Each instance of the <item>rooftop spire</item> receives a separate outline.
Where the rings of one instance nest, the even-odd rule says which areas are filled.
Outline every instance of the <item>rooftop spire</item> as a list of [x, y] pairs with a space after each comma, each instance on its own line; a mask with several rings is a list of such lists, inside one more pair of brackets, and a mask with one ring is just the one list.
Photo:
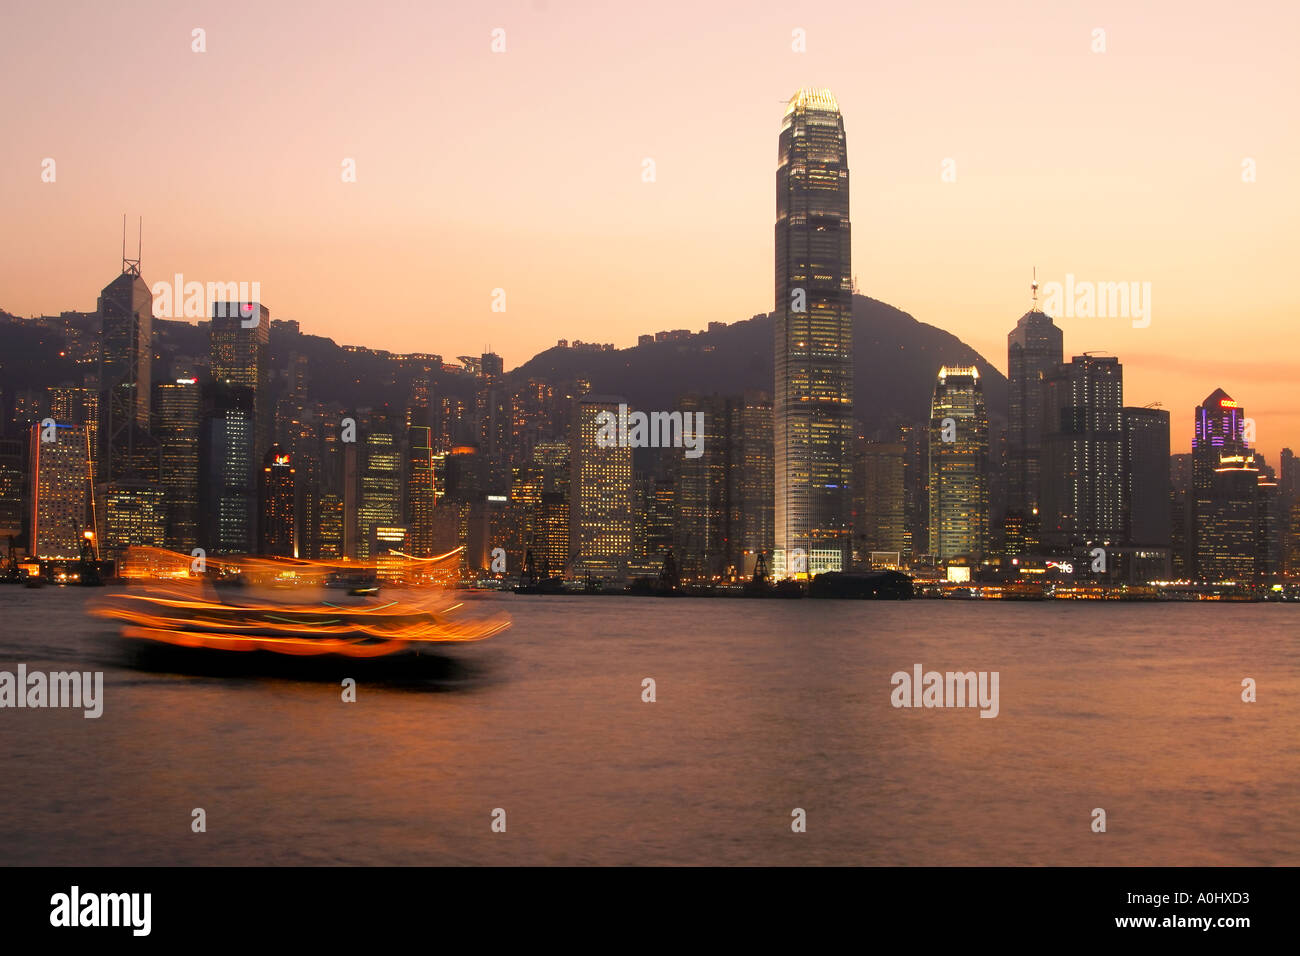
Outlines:
[[125, 252], [126, 232], [126, 215], [124, 212], [123, 219], [122, 260], [122, 274], [139, 276], [141, 271], [142, 227], [142, 217], [140, 217], [137, 256], [133, 259], [128, 259]]

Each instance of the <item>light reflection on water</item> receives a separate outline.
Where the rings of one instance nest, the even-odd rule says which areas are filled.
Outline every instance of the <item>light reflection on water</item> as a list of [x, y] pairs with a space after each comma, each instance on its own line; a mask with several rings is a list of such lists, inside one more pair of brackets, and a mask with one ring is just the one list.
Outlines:
[[[0, 710], [0, 862], [24, 864], [462, 864], [1172, 864], [1300, 864], [1300, 611], [1290, 606], [890, 603], [492, 596], [483, 606], [511, 614], [509, 631], [395, 671], [364, 673], [356, 660], [305, 673], [138, 659], [106, 623], [86, 617], [82, 590], [0, 588], [0, 668], [104, 670], [104, 717], [85, 721], [79, 711]], [[927, 669], [1000, 671], [1000, 716], [981, 720], [975, 710], [893, 710], [889, 677], [920, 662]], [[343, 672], [356, 671], [357, 703], [340, 701]], [[1258, 681], [1258, 703], [1240, 701], [1242, 677]], [[1107, 809], [1108, 833], [1091, 833], [1091, 810]], [[208, 833], [189, 831], [194, 807], [207, 810]], [[808, 832], [791, 833], [790, 812], [807, 810]], [[507, 810], [507, 833], [491, 833], [491, 812]], [[644, 677], [657, 681], [657, 702], [640, 700]]]

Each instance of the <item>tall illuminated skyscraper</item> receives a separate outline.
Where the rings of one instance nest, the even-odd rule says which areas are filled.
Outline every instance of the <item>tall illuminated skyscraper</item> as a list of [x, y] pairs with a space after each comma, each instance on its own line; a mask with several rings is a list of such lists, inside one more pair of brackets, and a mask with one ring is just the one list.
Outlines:
[[631, 503], [632, 493], [632, 449], [625, 444], [603, 443], [597, 439], [602, 429], [601, 412], [618, 417], [621, 401], [616, 398], [602, 400], [588, 396], [577, 403], [570, 452], [570, 539], [569, 554], [574, 576], [590, 574], [594, 577], [614, 577], [623, 575], [632, 556], [633, 524]]
[[152, 444], [149, 438], [152, 371], [152, 338], [153, 294], [140, 275], [140, 261], [123, 258], [122, 273], [103, 289], [98, 301], [101, 336], [99, 383], [100, 391], [98, 440], [101, 447], [96, 457], [102, 481], [139, 477], [137, 445], [147, 448]]
[[88, 516], [90, 452], [85, 425], [68, 425], [44, 426], [35, 423], [30, 429], [30, 554], [39, 559], [70, 559], [80, 556], [84, 533], [89, 529]]
[[212, 378], [217, 382], [251, 389], [253, 394], [255, 423], [252, 449], [254, 457], [249, 464], [250, 474], [254, 474], [271, 442], [272, 410], [270, 399], [270, 310], [259, 303], [222, 301], [213, 303], [210, 330], [210, 357]]
[[435, 472], [432, 428], [428, 426], [411, 426], [407, 431], [406, 524], [411, 530], [412, 553], [417, 557], [429, 557], [434, 555], [434, 510], [436, 503]]
[[188, 553], [196, 546], [198, 537], [198, 493], [200, 386], [195, 377], [156, 384], [155, 389], [154, 410], [155, 432], [161, 451], [161, 484], [166, 491], [167, 529], [167, 548]]
[[929, 546], [935, 561], [945, 562], [959, 554], [978, 559], [987, 550], [989, 515], [988, 462], [988, 418], [978, 371], [975, 367], [945, 367], [940, 368], [932, 402], [929, 448]]
[[507, 493], [510, 486], [510, 449], [512, 430], [511, 396], [504, 383], [503, 359], [494, 353], [485, 353], [481, 356], [480, 379], [476, 399], [479, 444], [486, 470], [485, 480], [488, 493], [498, 495]]
[[359, 481], [360, 498], [357, 513], [357, 558], [368, 559], [375, 556], [376, 529], [400, 526], [402, 521], [402, 461], [398, 422], [393, 414], [386, 410], [375, 410], [366, 415]]
[[253, 389], [217, 381], [205, 384], [201, 390], [198, 481], [199, 487], [199, 546], [215, 554], [253, 554], [256, 549], [257, 519], [257, 475], [249, 466], [254, 457], [255, 414]]
[[1052, 317], [1040, 310], [1037, 303], [1037, 281], [1034, 281], [1032, 309], [1019, 319], [1015, 328], [1008, 335], [1008, 420], [1007, 439], [1008, 491], [1007, 510], [1014, 520], [1020, 522], [1029, 542], [1036, 537], [1037, 516], [1040, 503], [1040, 463], [1043, 426], [1043, 380], [1063, 362], [1063, 332], [1053, 324]]
[[775, 545], [773, 569], [777, 577], [793, 576], [799, 569], [789, 552], [804, 550], [808, 574], [847, 567], [850, 538], [850, 504], [853, 366], [852, 357], [852, 281], [850, 257], [849, 182], [844, 125], [836, 99], [829, 90], [802, 89], [789, 100], [780, 134], [776, 192], [775, 259], [776, 283], [774, 438], [775, 464]]
[[1251, 581], [1255, 575], [1259, 548], [1258, 507], [1259, 473], [1247, 441], [1245, 409], [1222, 389], [1217, 389], [1195, 409], [1192, 448], [1193, 469], [1194, 519], [1193, 523], [1195, 575], [1209, 581]]

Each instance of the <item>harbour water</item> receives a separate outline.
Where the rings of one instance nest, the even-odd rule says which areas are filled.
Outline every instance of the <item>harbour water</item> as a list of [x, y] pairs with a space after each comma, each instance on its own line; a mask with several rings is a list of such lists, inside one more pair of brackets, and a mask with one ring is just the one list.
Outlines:
[[[958, 864], [1300, 864], [1300, 607], [1274, 604], [1173, 604], [771, 601], [490, 595], [484, 605], [513, 617], [511, 629], [402, 674], [344, 661], [332, 672], [212, 668], [143, 661], [110, 624], [85, 614], [89, 589], [0, 587], [0, 671], [103, 671], [103, 716], [93, 720], [74, 710], [0, 708], [0, 863], [11, 865], [460, 864]], [[1000, 702], [992, 720], [972, 708], [895, 708], [891, 674], [924, 670], [999, 672]], [[356, 667], [357, 702], [344, 703], [340, 678]], [[1257, 702], [1242, 701], [1243, 678], [1255, 680]], [[1106, 811], [1106, 833], [1092, 831], [1094, 807]], [[194, 808], [206, 812], [206, 833], [191, 830]], [[796, 808], [806, 814], [806, 832], [791, 831]], [[644, 679], [654, 680], [655, 702], [643, 701]], [[491, 827], [497, 809], [505, 810], [505, 833]]]

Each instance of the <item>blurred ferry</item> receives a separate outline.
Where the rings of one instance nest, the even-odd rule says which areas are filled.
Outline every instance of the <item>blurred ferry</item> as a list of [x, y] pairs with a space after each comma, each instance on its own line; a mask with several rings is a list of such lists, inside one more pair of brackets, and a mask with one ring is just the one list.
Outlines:
[[[95, 615], [122, 623], [121, 636], [184, 647], [237, 651], [268, 651], [279, 654], [375, 657], [429, 645], [482, 640], [509, 627], [509, 619], [502, 614], [467, 616], [454, 592], [437, 587], [405, 591], [401, 601], [378, 598], [378, 579], [372, 567], [337, 569], [298, 562], [270, 574], [263, 559], [248, 559], [245, 568], [224, 560], [220, 578], [174, 574], [164, 578], [136, 579], [127, 590], [104, 597], [93, 605]], [[218, 582], [240, 581], [242, 586], [232, 589], [216, 586]], [[282, 586], [287, 579], [297, 582], [291, 590]], [[148, 556], [158, 565], [157, 554]]]

